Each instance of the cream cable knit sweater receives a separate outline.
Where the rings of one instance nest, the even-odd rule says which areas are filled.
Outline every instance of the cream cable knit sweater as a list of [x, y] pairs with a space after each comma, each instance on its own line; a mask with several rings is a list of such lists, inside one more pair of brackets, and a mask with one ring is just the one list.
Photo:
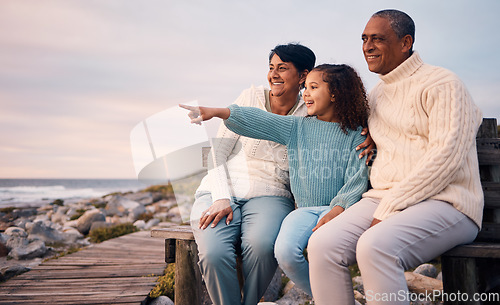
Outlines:
[[475, 139], [482, 117], [480, 110], [475, 106], [469, 93], [458, 77], [446, 69], [424, 64], [418, 53], [414, 53], [410, 58], [388, 74], [380, 76], [381, 80], [369, 94], [371, 111], [369, 122], [370, 133], [377, 146], [378, 153], [371, 170], [370, 177], [373, 188], [362, 196], [381, 199], [380, 203], [374, 214], [374, 218], [383, 220], [400, 211], [428, 198], [449, 202], [457, 209], [469, 217], [480, 227], [484, 200], [480, 181]]
[[[203, 179], [197, 191], [207, 191], [211, 193], [213, 202], [220, 199], [235, 197], [247, 199], [262, 196], [275, 196], [292, 197], [290, 190], [288, 158], [285, 146], [271, 141], [253, 139], [241, 136], [229, 130], [225, 125], [221, 122], [216, 138], [212, 140], [208, 174]], [[243, 91], [234, 104], [259, 108], [265, 111], [265, 94], [268, 94], [262, 86], [256, 87], [252, 87]], [[304, 102], [300, 100], [298, 105], [292, 114], [298, 116], [305, 116], [307, 112]]]

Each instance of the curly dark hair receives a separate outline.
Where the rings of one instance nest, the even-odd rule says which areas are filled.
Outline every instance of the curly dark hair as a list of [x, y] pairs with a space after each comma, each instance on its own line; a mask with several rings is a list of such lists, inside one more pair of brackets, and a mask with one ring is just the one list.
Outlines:
[[322, 72], [324, 81], [328, 84], [330, 92], [334, 95], [335, 101], [334, 100], [335, 110], [339, 115], [338, 116], [341, 129], [347, 133], [347, 129], [355, 130], [360, 126], [367, 127], [369, 108], [367, 100], [367, 96], [365, 88], [361, 79], [355, 70], [347, 64], [323, 64], [315, 67], [312, 71], [317, 71]]

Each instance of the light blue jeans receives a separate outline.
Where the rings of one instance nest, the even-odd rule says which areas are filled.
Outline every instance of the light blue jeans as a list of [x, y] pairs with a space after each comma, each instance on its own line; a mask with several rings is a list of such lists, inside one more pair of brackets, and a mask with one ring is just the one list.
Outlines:
[[[265, 292], [277, 268], [277, 263], [274, 257], [274, 244], [283, 220], [294, 208], [292, 200], [285, 197], [271, 196], [256, 197], [248, 200], [234, 199], [235, 207], [233, 211], [233, 220], [226, 226], [225, 218], [220, 221], [215, 228], [209, 226], [204, 230], [198, 229], [198, 223], [201, 213], [212, 205], [212, 198], [210, 192], [198, 193], [191, 213], [191, 225], [199, 251], [199, 266], [212, 302], [217, 305], [256, 305]], [[244, 283], [243, 291], [240, 291], [236, 268], [236, 261], [237, 251], [241, 247]]]
[[295, 285], [311, 296], [312, 296], [309, 277], [309, 265], [303, 254], [304, 250], [307, 246], [309, 239], [313, 232], [312, 230], [321, 218], [332, 209], [328, 206], [321, 206], [317, 207], [302, 207], [290, 213], [284, 220], [282, 224], [281, 229], [276, 240], [275, 249], [275, 255], [280, 267]]

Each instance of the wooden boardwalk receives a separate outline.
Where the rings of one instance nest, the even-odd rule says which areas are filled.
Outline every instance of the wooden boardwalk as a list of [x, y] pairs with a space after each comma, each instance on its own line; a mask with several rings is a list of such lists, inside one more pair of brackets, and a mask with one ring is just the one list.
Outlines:
[[50, 260], [21, 275], [15, 277], [0, 285], [0, 304], [107, 304], [141, 304], [155, 285], [157, 277], [162, 274], [166, 265], [164, 261], [164, 239], [150, 238], [150, 231], [140, 231], [94, 245], [74, 253], [55, 259]]

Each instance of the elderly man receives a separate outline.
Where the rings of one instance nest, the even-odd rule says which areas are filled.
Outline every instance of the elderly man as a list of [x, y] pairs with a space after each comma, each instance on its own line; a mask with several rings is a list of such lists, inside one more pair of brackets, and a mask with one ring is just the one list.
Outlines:
[[483, 204], [483, 195], [480, 182], [475, 140], [476, 133], [481, 121], [481, 114], [465, 87], [456, 75], [445, 69], [425, 64], [413, 47], [415, 27], [413, 20], [405, 13], [395, 10], [385, 10], [375, 13], [369, 20], [362, 35], [364, 55], [370, 71], [379, 74], [381, 80], [370, 93], [370, 108], [369, 129], [378, 151], [370, 176], [373, 188], [363, 195], [363, 199], [333, 220], [320, 227], [311, 237], [308, 247], [312, 291], [317, 305], [338, 304], [354, 304], [352, 285], [348, 267], [357, 261], [363, 279], [365, 295], [368, 304], [409, 304], [408, 290], [403, 271], [432, 259], [457, 245], [473, 241], [481, 225]]

